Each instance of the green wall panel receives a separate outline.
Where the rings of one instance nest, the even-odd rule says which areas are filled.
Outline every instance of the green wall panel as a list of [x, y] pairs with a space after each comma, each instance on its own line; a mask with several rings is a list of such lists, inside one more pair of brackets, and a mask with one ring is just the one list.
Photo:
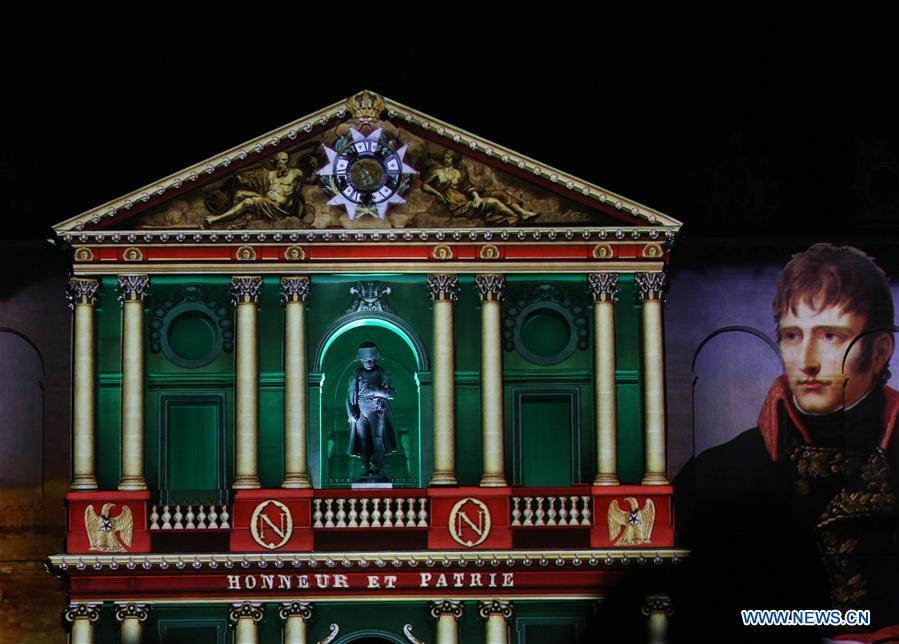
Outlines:
[[120, 379], [115, 378], [120, 384], [105, 385], [101, 380], [97, 400], [97, 413], [96, 472], [99, 489], [115, 490], [121, 479], [121, 392]]
[[479, 484], [482, 472], [481, 448], [482, 444], [481, 421], [481, 402], [479, 372], [456, 373], [456, 474], [459, 484], [463, 486], [475, 486]]
[[623, 384], [619, 382], [617, 399], [619, 424], [618, 439], [618, 469], [619, 479], [622, 484], [639, 484], [644, 470], [642, 410], [642, 399], [640, 383]]
[[519, 400], [520, 426], [520, 451], [521, 485], [535, 487], [569, 486], [573, 481], [572, 452], [574, 448], [572, 427], [577, 409], [573, 409], [574, 398], [569, 395], [549, 393], [524, 394]]
[[284, 465], [284, 377], [282, 373], [276, 374], [263, 374], [261, 378], [262, 384], [259, 391], [259, 460], [260, 478], [263, 488], [279, 488], [283, 480]]

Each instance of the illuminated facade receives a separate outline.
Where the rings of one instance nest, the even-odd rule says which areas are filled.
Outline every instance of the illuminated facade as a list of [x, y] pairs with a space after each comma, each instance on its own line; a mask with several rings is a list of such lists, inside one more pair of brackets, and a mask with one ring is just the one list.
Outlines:
[[[73, 473], [68, 505], [66, 552], [51, 557], [51, 569], [66, 580], [71, 603], [64, 613], [75, 642], [354, 642], [573, 642], [588, 629], [594, 604], [626, 573], [659, 578], [686, 553], [676, 550], [667, 465], [662, 321], [667, 259], [680, 222], [384, 98], [364, 92], [54, 227], [59, 239], [73, 251]], [[349, 453], [348, 388], [358, 367], [357, 346], [374, 341], [393, 388], [389, 409], [396, 442], [384, 469], [389, 482], [360, 482], [361, 462]], [[663, 593], [646, 596], [646, 627], [661, 633], [671, 605]]]

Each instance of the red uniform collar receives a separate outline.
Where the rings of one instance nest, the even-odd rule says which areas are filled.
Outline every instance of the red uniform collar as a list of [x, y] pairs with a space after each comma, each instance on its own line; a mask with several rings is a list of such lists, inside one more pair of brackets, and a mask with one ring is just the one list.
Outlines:
[[[758, 426], [761, 431], [770, 456], [774, 461], [778, 461], [779, 413], [779, 403], [783, 402], [784, 407], [790, 419], [797, 428], [806, 443], [810, 444], [813, 442], [810, 435], [793, 403], [793, 398], [786, 375], [781, 375], [774, 382], [767, 395], [758, 418]], [[899, 392], [888, 386], [884, 386], [885, 401], [884, 416], [884, 430], [880, 445], [884, 451], [888, 448], [894, 430], [899, 419]]]

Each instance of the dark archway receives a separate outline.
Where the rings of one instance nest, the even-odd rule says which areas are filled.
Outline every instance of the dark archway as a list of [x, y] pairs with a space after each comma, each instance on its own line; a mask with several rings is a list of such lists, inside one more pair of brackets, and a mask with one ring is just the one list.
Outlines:
[[30, 497], [43, 496], [43, 469], [44, 393], [43, 389], [44, 365], [40, 352], [32, 340], [17, 330], [0, 326], [0, 407], [3, 411], [3, 416], [0, 420], [0, 442], [4, 446], [0, 456], [0, 486], [4, 491], [4, 497], [24, 502]]
[[709, 448], [727, 441], [756, 424], [759, 410], [772, 383], [784, 370], [776, 342], [759, 329], [746, 326], [728, 326], [717, 329], [706, 336], [698, 345], [691, 364], [693, 376], [691, 393], [692, 401], [693, 453], [697, 454]]

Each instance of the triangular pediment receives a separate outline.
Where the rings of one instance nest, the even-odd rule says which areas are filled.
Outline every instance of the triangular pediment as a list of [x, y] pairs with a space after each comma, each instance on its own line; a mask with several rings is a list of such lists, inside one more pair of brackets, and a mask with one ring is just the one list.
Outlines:
[[95, 230], [140, 231], [377, 229], [453, 229], [487, 227], [642, 228], [678, 229], [681, 224], [673, 218], [395, 102], [365, 91], [122, 197], [56, 225], [57, 233]]

